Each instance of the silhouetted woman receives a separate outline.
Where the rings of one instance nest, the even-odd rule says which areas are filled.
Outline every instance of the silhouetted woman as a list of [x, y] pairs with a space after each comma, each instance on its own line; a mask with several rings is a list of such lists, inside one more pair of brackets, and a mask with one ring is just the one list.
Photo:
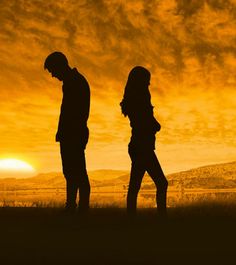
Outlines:
[[120, 104], [124, 116], [128, 116], [132, 130], [132, 136], [128, 148], [130, 157], [132, 162], [129, 186], [127, 198], [127, 209], [129, 213], [135, 213], [137, 206], [137, 197], [143, 177], [146, 171], [148, 172], [155, 184], [157, 189], [156, 196], [157, 207], [159, 213], [164, 214], [166, 213], [166, 196], [168, 183], [165, 177], [154, 151], [155, 149], [155, 135], [160, 129], [160, 125], [153, 115], [153, 107], [151, 104], [151, 96], [149, 91], [150, 79], [151, 75], [149, 71], [143, 67], [137, 66], [130, 71], [125, 89], [123, 99]]

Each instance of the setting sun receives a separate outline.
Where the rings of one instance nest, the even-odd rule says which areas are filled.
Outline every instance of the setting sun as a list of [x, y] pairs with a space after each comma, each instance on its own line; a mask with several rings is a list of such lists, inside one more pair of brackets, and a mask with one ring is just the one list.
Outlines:
[[35, 170], [31, 165], [23, 161], [16, 159], [1, 159], [0, 162], [0, 170], [5, 171], [12, 171], [29, 172], [34, 172]]

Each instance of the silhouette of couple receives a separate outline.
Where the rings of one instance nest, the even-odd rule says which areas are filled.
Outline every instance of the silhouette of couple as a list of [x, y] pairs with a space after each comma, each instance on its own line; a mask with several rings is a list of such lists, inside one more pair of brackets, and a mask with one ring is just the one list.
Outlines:
[[[77, 193], [79, 189], [79, 201], [78, 210], [83, 213], [88, 211], [89, 207], [90, 189], [90, 185], [86, 168], [85, 151], [89, 136], [89, 131], [87, 125], [87, 121], [89, 116], [90, 102], [90, 89], [87, 80], [78, 72], [76, 68], [71, 68], [65, 55], [60, 52], [54, 52], [45, 59], [44, 68], [48, 70], [52, 76], [63, 82], [62, 90], [63, 96], [61, 107], [61, 111], [56, 136], [56, 141], [60, 143], [60, 149], [63, 171], [66, 181], [66, 202], [65, 211], [73, 213], [76, 209], [76, 203]], [[146, 171], [150, 175], [156, 186], [156, 201], [159, 214], [166, 214], [166, 197], [168, 184], [155, 153], [155, 134], [160, 130], [161, 126], [155, 118], [153, 114], [153, 107], [151, 104], [151, 97], [149, 89], [151, 75], [148, 70], [140, 66], [136, 66], [130, 71], [125, 88], [123, 99], [120, 104], [123, 115], [129, 118], [132, 131], [131, 139], [128, 148], [129, 154], [132, 162], [127, 199], [127, 211], [132, 214], [136, 213], [137, 203], [137, 198], [143, 177]]]

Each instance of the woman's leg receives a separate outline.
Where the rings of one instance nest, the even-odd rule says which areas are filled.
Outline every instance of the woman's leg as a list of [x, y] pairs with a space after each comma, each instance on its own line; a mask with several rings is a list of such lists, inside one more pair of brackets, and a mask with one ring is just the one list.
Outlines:
[[127, 199], [127, 209], [128, 213], [134, 213], [136, 212], [137, 204], [137, 199], [138, 193], [140, 189], [142, 180], [145, 172], [145, 169], [141, 159], [140, 155], [135, 152], [134, 151], [129, 149], [129, 153], [132, 161], [131, 169], [129, 186], [128, 190]]
[[166, 213], [166, 198], [167, 194], [168, 182], [163, 172], [155, 153], [153, 149], [146, 157], [147, 159], [147, 171], [153, 180], [155, 184], [157, 189], [156, 194], [156, 200], [158, 211], [158, 212], [162, 213]]

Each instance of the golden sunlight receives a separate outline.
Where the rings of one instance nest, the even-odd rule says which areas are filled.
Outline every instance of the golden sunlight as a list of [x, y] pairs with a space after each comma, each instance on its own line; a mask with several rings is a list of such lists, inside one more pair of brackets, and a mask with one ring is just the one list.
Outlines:
[[22, 172], [26, 172], [31, 173], [29, 172], [34, 172], [35, 170], [31, 165], [21, 160], [10, 158], [6, 159], [0, 159], [0, 170], [3, 171], [12, 171], [17, 172], [15, 171]]

